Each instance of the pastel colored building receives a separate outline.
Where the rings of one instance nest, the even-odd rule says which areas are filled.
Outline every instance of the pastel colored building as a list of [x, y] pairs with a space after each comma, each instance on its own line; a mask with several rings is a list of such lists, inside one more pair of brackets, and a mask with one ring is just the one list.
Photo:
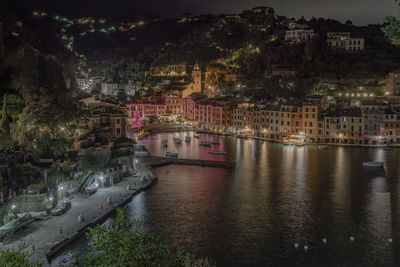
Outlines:
[[304, 133], [307, 137], [308, 138], [313, 140], [317, 135], [318, 137], [318, 105], [313, 102], [304, 102], [303, 104], [302, 111], [302, 115], [303, 131]]
[[400, 72], [392, 72], [388, 74], [386, 78], [386, 86], [385, 95], [389, 95], [389, 96], [393, 95], [397, 95], [400, 94]]
[[385, 143], [390, 145], [395, 144], [400, 144], [400, 115], [400, 110], [388, 109], [387, 109], [383, 117], [380, 127], [380, 133], [383, 138]]
[[167, 113], [167, 108], [165, 104], [163, 103], [136, 103], [132, 104], [128, 104], [126, 105], [128, 109], [128, 118], [133, 118], [133, 114], [137, 108], [140, 112], [141, 117], [151, 116], [155, 116], [157, 117], [168, 114]]
[[183, 113], [183, 100], [182, 98], [174, 97], [166, 97], [165, 100], [166, 110], [167, 114], [174, 115], [182, 115]]
[[114, 140], [119, 138], [126, 137], [126, 130], [127, 126], [126, 119], [126, 115], [121, 109], [113, 107], [105, 106], [101, 106], [91, 110], [90, 120], [94, 121], [95, 125], [95, 131], [100, 135], [102, 135], [109, 140]]

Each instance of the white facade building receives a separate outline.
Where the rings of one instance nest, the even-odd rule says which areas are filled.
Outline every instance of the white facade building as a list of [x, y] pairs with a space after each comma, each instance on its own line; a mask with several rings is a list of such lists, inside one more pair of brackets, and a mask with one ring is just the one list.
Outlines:
[[314, 33], [314, 30], [312, 29], [293, 29], [286, 31], [285, 40], [286, 41], [292, 43], [301, 43], [310, 40], [315, 40], [318, 35]]
[[116, 95], [118, 91], [118, 84], [114, 83], [102, 83], [101, 86], [101, 93], [104, 95]]

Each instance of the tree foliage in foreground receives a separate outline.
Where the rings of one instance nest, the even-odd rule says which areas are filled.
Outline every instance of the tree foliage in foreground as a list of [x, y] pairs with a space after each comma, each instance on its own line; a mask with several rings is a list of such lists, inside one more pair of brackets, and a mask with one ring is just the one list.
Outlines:
[[[384, 20], [384, 26], [381, 28], [387, 38], [392, 41], [393, 45], [400, 46], [400, 22], [398, 18], [391, 16], [386, 16]], [[400, 0], [394, 0], [395, 3], [399, 5], [400, 4]]]
[[113, 266], [117, 267], [122, 266], [183, 266], [187, 267], [192, 266], [201, 267], [214, 266], [206, 259], [195, 259], [192, 255], [188, 254], [175, 253], [167, 246], [161, 242], [158, 238], [153, 235], [140, 231], [140, 224], [136, 221], [131, 222], [126, 218], [126, 209], [118, 209], [116, 217], [110, 220], [109, 224], [98, 225], [93, 228], [89, 229], [88, 237], [94, 237], [90, 245], [93, 251], [86, 255], [85, 262], [85, 266]]
[[6, 249], [7, 250], [1, 250], [0, 253], [0, 266], [5, 267], [13, 267], [17, 266], [22, 267], [40, 267], [43, 266], [39, 263], [35, 262], [31, 262], [27, 259], [26, 255], [20, 252], [11, 251]]
[[400, 20], [392, 16], [390, 16], [385, 18], [384, 23], [385, 23], [383, 27], [381, 28], [387, 38], [392, 41], [393, 44], [397, 46], [400, 46]]

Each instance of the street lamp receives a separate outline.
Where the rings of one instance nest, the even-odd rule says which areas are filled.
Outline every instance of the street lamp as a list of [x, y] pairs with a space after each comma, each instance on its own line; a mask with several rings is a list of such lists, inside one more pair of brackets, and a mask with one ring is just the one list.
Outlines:
[[12, 211], [12, 212], [16, 217], [16, 205], [12, 205], [11, 207]]

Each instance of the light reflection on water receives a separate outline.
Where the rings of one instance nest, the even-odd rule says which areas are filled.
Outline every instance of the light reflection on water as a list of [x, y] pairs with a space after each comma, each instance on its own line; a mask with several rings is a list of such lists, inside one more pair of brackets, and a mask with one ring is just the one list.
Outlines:
[[[184, 142], [185, 133], [159, 134], [145, 144], [153, 155], [163, 156], [166, 151], [179, 153], [179, 157], [215, 160], [236, 160], [236, 167], [234, 171], [188, 166], [168, 166], [156, 170], [159, 180], [151, 189], [138, 195], [127, 205], [130, 218], [142, 220], [145, 230], [160, 235], [163, 240], [171, 246], [201, 256], [208, 256], [220, 266], [384, 266], [399, 265], [400, 216], [399, 211], [399, 167], [400, 150], [388, 151], [377, 149], [314, 146], [295, 148], [266, 142], [200, 134], [200, 140], [193, 138], [191, 145]], [[362, 167], [363, 161], [385, 161], [385, 169], [369, 170]], [[203, 140], [219, 140], [220, 144], [210, 148], [202, 147], [197, 144]], [[208, 154], [209, 149], [227, 151], [227, 156]], [[310, 246], [307, 252], [294, 248], [293, 243]], [[161, 139], [167, 137], [169, 141], [167, 150], [160, 147]], [[175, 136], [183, 139], [182, 145], [175, 145], [171, 139]], [[395, 239], [392, 245], [387, 242], [388, 237]], [[328, 240], [326, 246], [321, 242], [324, 237]], [[354, 235], [355, 241], [350, 243], [349, 237]]]

